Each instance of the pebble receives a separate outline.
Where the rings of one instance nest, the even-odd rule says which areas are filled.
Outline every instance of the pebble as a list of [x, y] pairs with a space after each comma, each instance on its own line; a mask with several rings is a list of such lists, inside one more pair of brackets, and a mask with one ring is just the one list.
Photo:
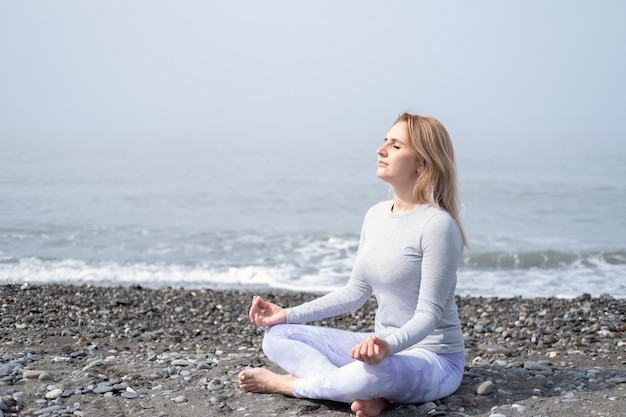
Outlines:
[[482, 383], [477, 387], [476, 392], [479, 395], [486, 395], [490, 394], [493, 391], [494, 387], [494, 383], [489, 380]]
[[54, 406], [49, 406], [49, 407], [34, 411], [33, 414], [38, 415], [40, 415], [48, 413], [52, 413], [56, 411], [61, 410], [63, 407], [59, 405], [52, 405]]
[[26, 379], [38, 379], [43, 375], [47, 374], [50, 375], [46, 372], [41, 370], [24, 370], [23, 373], [22, 377]]
[[48, 399], [56, 399], [62, 396], [63, 392], [63, 390], [58, 388], [49, 391], [45, 394], [45, 398]]
[[18, 391], [20, 392], [15, 392], [10, 396], [19, 404], [20, 404], [24, 402], [26, 396], [24, 392]]
[[419, 406], [418, 406], [416, 411], [418, 414], [429, 414], [429, 413], [437, 408], [437, 405], [433, 402], [427, 402], [423, 404]]
[[619, 376], [617, 377], [613, 377], [606, 380], [607, 383], [618, 384], [626, 383], [626, 376]]
[[223, 382], [219, 379], [218, 378], [214, 378], [208, 383], [207, 388], [210, 391], [214, 391], [223, 389], [225, 386]]
[[115, 388], [111, 385], [110, 385], [104, 384], [106, 385], [101, 385], [93, 389], [93, 392], [97, 394], [101, 394], [109, 392], [112, 392], [114, 389]]
[[[305, 400], [288, 401], [288, 410], [281, 396], [254, 396], [242, 394], [235, 379], [240, 369], [269, 365], [260, 348], [263, 330], [249, 324], [245, 310], [239, 307], [249, 303], [249, 294], [233, 292], [193, 291], [166, 289], [156, 291], [134, 288], [100, 288], [54, 286], [17, 288], [11, 285], [0, 287], [0, 320], [5, 336], [0, 347], [0, 411], [4, 416], [33, 415], [48, 417], [87, 417], [91, 415], [123, 415], [126, 406], [129, 412], [165, 417], [188, 415], [186, 407], [206, 407], [208, 416], [240, 410], [254, 416], [254, 404], [276, 404], [276, 412], [260, 413], [274, 416], [285, 415], [323, 414], [329, 411], [320, 404], [309, 405]], [[624, 404], [626, 349], [624, 314], [626, 302], [608, 297], [583, 297], [574, 300], [512, 299], [458, 297], [466, 345], [466, 370], [461, 392], [441, 400], [422, 404], [399, 406], [393, 417], [413, 415], [459, 417], [481, 414], [478, 407], [491, 406], [491, 417], [551, 415], [538, 412], [536, 404], [551, 404], [557, 407], [590, 407], [587, 415], [601, 415], [603, 408], [593, 409], [590, 395], [614, 389], [601, 403]], [[375, 303], [359, 312], [347, 315], [336, 322], [329, 318], [326, 324], [360, 331], [371, 325]], [[576, 354], [589, 359], [615, 358], [615, 365], [572, 367], [569, 361]], [[308, 294], [289, 293], [276, 296], [279, 304], [286, 305], [308, 300]], [[17, 316], [22, 329], [14, 330]]]
[[126, 387], [125, 391], [120, 394], [123, 397], [129, 399], [133, 399], [138, 397], [138, 393], [133, 389], [130, 387]]

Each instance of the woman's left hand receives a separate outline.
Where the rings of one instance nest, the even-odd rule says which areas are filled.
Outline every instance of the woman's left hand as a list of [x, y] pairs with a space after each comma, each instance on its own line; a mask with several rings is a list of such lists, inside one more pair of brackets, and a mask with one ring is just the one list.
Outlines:
[[378, 364], [389, 354], [390, 350], [388, 342], [384, 339], [374, 336], [370, 336], [364, 341], [354, 346], [351, 350], [351, 358], [370, 364]]

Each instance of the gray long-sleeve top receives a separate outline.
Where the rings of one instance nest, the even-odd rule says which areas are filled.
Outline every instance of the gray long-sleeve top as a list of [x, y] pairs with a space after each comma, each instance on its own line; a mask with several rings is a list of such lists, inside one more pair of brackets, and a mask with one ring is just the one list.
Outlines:
[[370, 208], [364, 219], [359, 248], [351, 276], [346, 286], [307, 303], [286, 310], [288, 323], [303, 323], [344, 314], [362, 307], [372, 294], [376, 297], [378, 306], [375, 320], [375, 335], [386, 339], [390, 346], [392, 354], [417, 345], [437, 353], [456, 353], [464, 350], [463, 336], [455, 299], [456, 273], [463, 246], [460, 231], [454, 219], [446, 212], [426, 204], [406, 213], [396, 214], [392, 212], [392, 201], [384, 201]]

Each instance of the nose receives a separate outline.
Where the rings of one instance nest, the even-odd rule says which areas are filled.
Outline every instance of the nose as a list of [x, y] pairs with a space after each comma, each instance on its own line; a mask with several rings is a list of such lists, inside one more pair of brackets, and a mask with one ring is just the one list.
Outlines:
[[386, 150], [385, 145], [383, 145], [379, 147], [376, 152], [378, 153], [376, 154], [382, 157], [386, 156]]

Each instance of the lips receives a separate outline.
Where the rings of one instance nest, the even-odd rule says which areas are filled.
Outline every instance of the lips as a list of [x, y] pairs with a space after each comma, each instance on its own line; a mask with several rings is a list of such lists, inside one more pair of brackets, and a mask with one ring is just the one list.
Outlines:
[[379, 160], [378, 162], [378, 166], [380, 167], [384, 167], [388, 166], [388, 164], [384, 162]]

